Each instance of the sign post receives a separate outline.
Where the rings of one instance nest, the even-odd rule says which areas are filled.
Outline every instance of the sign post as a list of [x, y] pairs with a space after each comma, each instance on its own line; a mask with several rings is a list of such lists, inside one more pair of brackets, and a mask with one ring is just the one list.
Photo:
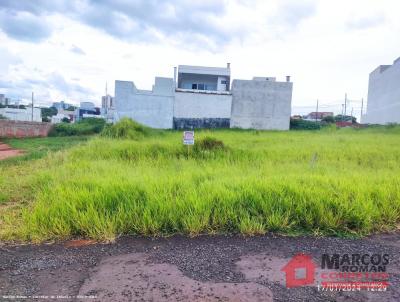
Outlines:
[[189, 158], [190, 145], [194, 145], [194, 131], [184, 131], [183, 134], [183, 144], [186, 145], [187, 145], [187, 158]]

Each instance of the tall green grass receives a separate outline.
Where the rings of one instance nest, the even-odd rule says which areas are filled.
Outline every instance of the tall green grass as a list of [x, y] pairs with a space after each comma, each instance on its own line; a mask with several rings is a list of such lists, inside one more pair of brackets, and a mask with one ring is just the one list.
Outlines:
[[[31, 205], [22, 210], [19, 226], [11, 229], [3, 238], [18, 238], [24, 240], [34, 240], [61, 239], [79, 236], [98, 239], [112, 239], [122, 234], [161, 235], [180, 233], [191, 235], [226, 232], [257, 234], [273, 231], [291, 234], [304, 233], [323, 235], [363, 235], [373, 232], [394, 229], [400, 221], [400, 131], [398, 127], [355, 130], [351, 129], [289, 132], [221, 130], [196, 132], [197, 147], [188, 151], [181, 145], [182, 133], [173, 131], [155, 132], [137, 139], [116, 139], [109, 136], [95, 138], [85, 145], [77, 147], [49, 160], [48, 168], [34, 173], [35, 191]], [[219, 147], [208, 147], [216, 142]]]
[[86, 118], [74, 123], [61, 123], [54, 125], [54, 126], [49, 133], [49, 137], [78, 136], [84, 136], [96, 134], [101, 133], [107, 122], [101, 118]]

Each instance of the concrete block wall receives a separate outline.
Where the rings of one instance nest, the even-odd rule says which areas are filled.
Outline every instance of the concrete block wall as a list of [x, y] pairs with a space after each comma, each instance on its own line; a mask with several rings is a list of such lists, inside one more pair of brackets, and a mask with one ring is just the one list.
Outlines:
[[230, 119], [228, 118], [176, 118], [174, 117], [173, 121], [174, 127], [172, 128], [181, 130], [184, 129], [195, 129], [204, 128], [208, 129], [215, 128], [229, 128], [230, 126]]
[[369, 81], [367, 111], [361, 120], [362, 123], [381, 124], [396, 123], [400, 123], [400, 58], [395, 61], [393, 65], [383, 65], [378, 67], [369, 75]]
[[9, 138], [13, 138], [36, 137], [46, 137], [51, 129], [52, 129], [53, 125], [49, 123], [36, 122], [16, 121], [4, 120], [0, 120], [0, 137]]
[[165, 78], [156, 78], [156, 82], [152, 91], [138, 90], [135, 86], [133, 82], [123, 81], [115, 81], [115, 106], [116, 110], [115, 115], [115, 122], [124, 117], [130, 118], [142, 124], [153, 128], [168, 129], [172, 128], [173, 124], [174, 89], [174, 84], [173, 79]]
[[290, 125], [291, 105], [293, 84], [290, 82], [280, 82], [253, 80], [234, 80], [232, 84], [232, 106], [230, 126], [232, 128], [254, 129], [271, 130], [288, 130]]
[[174, 117], [179, 118], [230, 118], [231, 112], [231, 107], [232, 97], [230, 94], [204, 93], [180, 92], [178, 90], [175, 94], [174, 113]]
[[174, 80], [167, 78], [156, 78], [152, 91], [140, 90], [136, 88], [133, 82], [121, 81], [115, 81], [115, 113], [114, 120], [117, 121], [125, 116], [150, 127], [167, 129], [171, 128], [180, 129], [207, 128], [224, 128], [231, 127], [273, 130], [288, 130], [290, 121], [292, 92], [293, 84], [289, 82], [279, 82], [273, 81], [269, 78], [257, 78], [253, 80], [233, 80], [231, 92], [202, 92], [183, 89], [175, 89]]
[[228, 93], [198, 93], [175, 91], [174, 112], [174, 128], [181, 129], [206, 128], [229, 128], [231, 112], [232, 96]]

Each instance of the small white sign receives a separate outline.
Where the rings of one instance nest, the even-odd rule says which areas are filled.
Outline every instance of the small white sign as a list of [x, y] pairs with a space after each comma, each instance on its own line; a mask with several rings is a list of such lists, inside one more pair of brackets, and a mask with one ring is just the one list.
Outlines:
[[183, 134], [183, 144], [186, 145], [194, 145], [194, 131], [184, 131]]

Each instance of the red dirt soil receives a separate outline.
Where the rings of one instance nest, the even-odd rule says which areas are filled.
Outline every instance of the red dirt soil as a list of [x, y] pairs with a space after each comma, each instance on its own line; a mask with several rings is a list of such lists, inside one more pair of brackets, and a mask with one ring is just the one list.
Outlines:
[[80, 247], [94, 244], [98, 243], [94, 240], [89, 240], [79, 239], [77, 240], [71, 240], [67, 242], [65, 242], [64, 246], [67, 247]]
[[24, 152], [21, 150], [14, 149], [9, 146], [10, 145], [5, 144], [0, 141], [0, 160], [2, 160], [11, 157], [22, 155]]

